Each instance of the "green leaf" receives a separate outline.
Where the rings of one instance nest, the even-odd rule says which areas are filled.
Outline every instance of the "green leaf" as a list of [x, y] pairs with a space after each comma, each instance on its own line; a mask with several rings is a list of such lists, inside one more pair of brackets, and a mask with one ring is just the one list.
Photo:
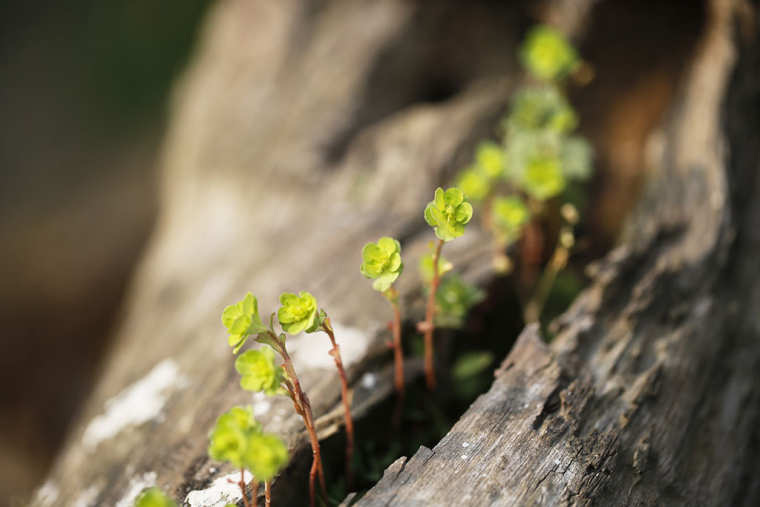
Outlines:
[[563, 78], [577, 68], [579, 64], [578, 54], [561, 33], [555, 29], [545, 25], [539, 25], [532, 29], [528, 34], [525, 41], [521, 47], [519, 55], [523, 64], [536, 78], [549, 81]]
[[[434, 275], [433, 268], [433, 253], [431, 252], [421, 257], [419, 267], [422, 278], [426, 283], [430, 283], [432, 280]], [[450, 262], [441, 255], [439, 255], [438, 262], [438, 267], [439, 277], [444, 275], [453, 269], [452, 263]]]
[[373, 288], [381, 292], [388, 290], [393, 283], [403, 271], [403, 265], [400, 253], [400, 243], [392, 237], [382, 237], [375, 243], [367, 243], [362, 250], [362, 263], [360, 267], [361, 272], [366, 278], [374, 279]]
[[434, 228], [435, 233], [438, 238], [444, 241], [450, 241], [462, 235], [465, 229], [465, 225], [470, 221], [473, 212], [471, 204], [464, 201], [464, 193], [459, 188], [455, 187], [449, 188], [444, 192], [440, 187], [436, 189], [434, 200], [429, 203], [425, 209], [424, 216], [427, 223]]
[[249, 335], [258, 333], [266, 330], [258, 313], [257, 302], [256, 298], [249, 292], [242, 300], [232, 305], [226, 307], [223, 311], [221, 320], [229, 332], [228, 343], [233, 348], [233, 352], [237, 353], [244, 344]]
[[141, 492], [135, 501], [134, 506], [137, 507], [176, 507], [177, 504], [174, 501], [164, 494], [162, 490], [156, 487], [151, 487]]
[[471, 307], [484, 299], [485, 295], [483, 291], [473, 285], [467, 283], [459, 277], [455, 275], [450, 275], [442, 279], [441, 283], [436, 293], [436, 305], [437, 309], [436, 318], [436, 327], [443, 327], [456, 328], [461, 327], [468, 312]]
[[302, 291], [297, 295], [289, 293], [283, 293], [280, 297], [281, 308], [278, 311], [278, 319], [283, 330], [287, 333], [294, 335], [303, 331], [310, 332], [316, 331], [319, 325], [318, 310], [317, 300], [308, 292]]
[[253, 434], [261, 432], [261, 426], [255, 419], [250, 408], [238, 406], [219, 416], [215, 426], [209, 434], [210, 443], [208, 451], [210, 457], [215, 460], [228, 462], [238, 468], [243, 466], [243, 455], [246, 449], [249, 437]]
[[244, 466], [249, 470], [258, 481], [267, 481], [273, 478], [288, 462], [288, 455], [287, 448], [279, 437], [273, 434], [263, 433], [251, 435], [249, 439], [243, 457]]
[[281, 392], [281, 385], [283, 378], [282, 368], [275, 363], [275, 355], [271, 348], [267, 347], [248, 350], [239, 356], [235, 362], [235, 367], [242, 377], [240, 383], [243, 389], [256, 392], [263, 392], [268, 395], [275, 395]]
[[494, 357], [492, 353], [487, 351], [476, 351], [466, 353], [457, 359], [453, 367], [452, 372], [455, 381], [464, 381], [480, 373], [487, 368], [493, 363]]

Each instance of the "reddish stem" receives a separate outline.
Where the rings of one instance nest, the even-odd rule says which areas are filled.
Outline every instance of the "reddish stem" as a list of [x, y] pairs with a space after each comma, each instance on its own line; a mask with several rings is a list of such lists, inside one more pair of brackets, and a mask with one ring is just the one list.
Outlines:
[[433, 257], [433, 278], [431, 283], [424, 324], [425, 364], [426, 383], [429, 390], [434, 390], [436, 383], [434, 368], [433, 334], [434, 330], [435, 302], [436, 293], [440, 282], [439, 275], [439, 260], [441, 251], [444, 241], [439, 239]]
[[347, 378], [340, 353], [329, 318], [327, 318], [322, 326], [322, 330], [327, 334], [333, 347], [329, 353], [333, 358], [341, 380], [341, 394], [344, 411], [344, 417], [346, 429], [346, 475], [347, 486], [350, 490], [353, 480], [353, 475], [351, 466], [354, 446], [354, 426], [350, 408], [350, 404]]
[[313, 459], [309, 477], [310, 506], [315, 507], [315, 479], [318, 475], [322, 493], [326, 498], [327, 492], [322, 463], [319, 441], [315, 429], [313, 415], [309, 399], [302, 389], [290, 357], [283, 342], [277, 349], [283, 360], [283, 366], [290, 380], [290, 386], [286, 383], [289, 393], [294, 396], [293, 401], [297, 411], [302, 417], [309, 436], [312, 449]]
[[[247, 496], [244, 472], [244, 468], [241, 467], [240, 472], [240, 479], [239, 484], [242, 494], [244, 505], [246, 507], [251, 507]], [[255, 507], [255, 496], [254, 498], [254, 507]]]
[[257, 495], [258, 491], [258, 482], [254, 479], [253, 478], [251, 485], [252, 492], [251, 493], [251, 507], [257, 507], [258, 501]]
[[270, 507], [271, 503], [271, 481], [265, 481], [265, 507]]

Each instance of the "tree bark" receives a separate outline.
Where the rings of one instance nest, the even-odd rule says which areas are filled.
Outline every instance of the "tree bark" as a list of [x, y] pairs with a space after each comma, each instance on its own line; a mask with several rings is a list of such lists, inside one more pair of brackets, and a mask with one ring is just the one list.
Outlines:
[[[251, 403], [265, 428], [286, 438], [294, 463], [273, 485], [273, 502], [279, 505], [306, 483], [307, 440], [287, 400], [251, 396], [240, 389], [219, 317], [224, 306], [253, 290], [263, 316], [276, 309], [279, 292], [310, 290], [330, 315], [354, 391], [356, 416], [392, 390], [391, 358], [383, 344], [390, 336], [383, 326], [393, 315], [359, 272], [361, 245], [384, 234], [402, 239], [406, 264], [414, 267], [432, 237], [421, 213], [433, 190], [469, 159], [475, 141], [489, 135], [504, 110], [517, 77], [514, 49], [528, 20], [523, 6], [474, 2], [465, 10], [456, 2], [350, 0], [325, 2], [228, 0], [215, 6], [195, 59], [178, 88], [165, 146], [161, 216], [151, 244], [134, 281], [119, 336], [101, 379], [34, 505], [127, 505], [142, 488], [156, 483], [179, 500], [213, 506], [214, 483], [233, 471], [207, 459], [207, 434], [217, 416], [233, 405]], [[592, 285], [557, 323], [553, 344], [544, 346], [535, 328], [528, 328], [500, 369], [491, 391], [479, 399], [441, 443], [391, 467], [362, 504], [424, 504], [587, 503], [707, 503], [720, 505], [758, 497], [758, 481], [748, 472], [757, 461], [758, 394], [752, 390], [760, 352], [756, 314], [746, 310], [760, 299], [752, 270], [757, 247], [756, 218], [757, 114], [756, 43], [743, 48], [734, 73], [734, 1], [711, 1], [710, 22], [661, 135], [659, 165], [623, 244], [599, 265]], [[341, 425], [340, 387], [325, 340], [308, 336], [288, 341], [324, 438]], [[475, 229], [453, 243], [445, 254], [471, 279], [489, 277], [489, 245]], [[582, 32], [591, 2], [551, 2], [558, 13], [574, 3], [586, 8], [563, 16], [568, 30]], [[398, 287], [407, 305], [419, 301], [419, 280], [409, 268]], [[361, 375], [378, 374], [378, 388], [362, 388]], [[727, 139], [731, 158], [721, 150]]]

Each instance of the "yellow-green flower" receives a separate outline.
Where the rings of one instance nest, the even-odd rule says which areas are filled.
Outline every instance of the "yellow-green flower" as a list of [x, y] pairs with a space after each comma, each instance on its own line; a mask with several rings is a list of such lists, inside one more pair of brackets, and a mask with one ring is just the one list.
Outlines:
[[517, 239], [521, 232], [523, 225], [528, 221], [530, 214], [528, 209], [520, 198], [516, 197], [501, 197], [494, 199], [491, 210], [492, 216], [492, 222], [498, 236], [506, 243], [510, 243]]
[[400, 253], [400, 243], [392, 237], [382, 237], [375, 243], [370, 242], [365, 245], [362, 251], [362, 263], [360, 267], [361, 273], [366, 277], [370, 279], [374, 279], [373, 288], [378, 291], [383, 292], [389, 289], [401, 273], [403, 269], [403, 265]]
[[464, 201], [464, 193], [458, 188], [454, 187], [450, 188], [445, 191], [440, 187], [436, 189], [434, 200], [427, 204], [424, 212], [424, 216], [427, 223], [434, 228], [435, 233], [438, 238], [444, 241], [450, 241], [460, 236], [464, 233], [465, 225], [470, 221], [473, 211], [471, 204]]
[[249, 436], [243, 458], [243, 464], [253, 475], [258, 481], [267, 481], [273, 478], [288, 462], [288, 454], [287, 449], [281, 439], [277, 436], [273, 434], [263, 433], [256, 433]]
[[280, 296], [281, 307], [278, 311], [278, 319], [283, 330], [288, 333], [294, 335], [303, 331], [312, 332], [318, 328], [320, 322], [318, 314], [317, 301], [310, 293], [302, 291], [297, 295], [289, 293], [285, 293]]
[[473, 201], [481, 201], [487, 196], [490, 191], [491, 186], [486, 175], [482, 173], [477, 167], [470, 167], [460, 173], [457, 181], [457, 185], [463, 192], [466, 197]]
[[279, 394], [281, 387], [281, 383], [283, 378], [282, 368], [276, 365], [274, 352], [268, 347], [248, 350], [239, 356], [235, 362], [235, 368], [241, 375], [241, 379], [240, 384], [243, 389], [256, 392], [263, 392], [268, 395]]
[[526, 166], [522, 176], [521, 187], [531, 196], [539, 200], [545, 200], [555, 196], [564, 190], [565, 184], [560, 161], [557, 157], [548, 155], [538, 155], [531, 159]]
[[176, 507], [176, 503], [164, 494], [162, 490], [156, 487], [152, 487], [141, 492], [135, 501], [134, 506], [137, 507]]
[[247, 447], [249, 438], [253, 434], [261, 432], [261, 427], [254, 417], [251, 409], [238, 406], [219, 416], [215, 426], [209, 434], [210, 443], [208, 451], [210, 457], [215, 460], [228, 462], [239, 468], [245, 465], [243, 457]]
[[222, 322], [229, 332], [228, 342], [230, 346], [234, 348], [232, 352], [236, 353], [244, 344], [249, 335], [265, 331], [267, 330], [263, 325], [258, 313], [257, 302], [256, 298], [249, 292], [241, 301], [225, 308], [222, 315]]
[[494, 142], [488, 141], [480, 143], [476, 150], [475, 161], [476, 165], [482, 172], [486, 176], [490, 179], [497, 179], [503, 174], [505, 167], [505, 156], [503, 148]]
[[539, 79], [548, 81], [562, 78], [576, 69], [579, 63], [577, 52], [569, 43], [563, 35], [553, 28], [545, 25], [539, 25], [529, 32], [520, 50], [520, 57], [522, 62], [533, 75]]
[[577, 115], [567, 100], [557, 88], [553, 86], [528, 87], [518, 92], [513, 100], [509, 115], [506, 120], [507, 128], [510, 134], [520, 133], [527, 130], [546, 129], [559, 134], [565, 134], [573, 130], [577, 125]]

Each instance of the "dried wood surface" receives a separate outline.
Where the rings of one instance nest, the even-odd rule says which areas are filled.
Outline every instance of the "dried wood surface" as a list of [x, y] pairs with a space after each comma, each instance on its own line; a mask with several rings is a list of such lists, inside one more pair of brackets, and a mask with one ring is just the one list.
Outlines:
[[421, 448], [412, 458], [401, 458], [385, 471], [384, 478], [357, 503], [362, 506], [399, 505], [756, 505], [760, 502], [759, 453], [760, 396], [757, 389], [760, 359], [760, 281], [758, 277], [760, 170], [758, 125], [760, 49], [756, 37], [750, 42], [739, 39], [733, 1], [710, 1], [708, 25], [691, 68], [660, 136], [657, 163], [644, 200], [631, 222], [625, 242], [599, 265], [594, 283], [554, 325], [555, 339], [547, 346], [535, 326], [527, 328], [497, 372], [491, 391], [481, 396], [434, 449]]
[[[515, 4], [497, 7], [485, 2], [463, 10], [458, 3], [357, 0], [323, 2], [227, 0], [214, 7], [194, 61], [177, 90], [165, 147], [160, 219], [150, 247], [135, 278], [118, 339], [98, 385], [33, 505], [127, 505], [141, 488], [156, 483], [181, 501], [192, 491], [203, 492], [231, 471], [207, 460], [207, 433], [217, 415], [233, 405], [252, 401], [240, 388], [219, 318], [223, 306], [253, 290], [263, 312], [275, 311], [280, 291], [310, 290], [332, 317], [355, 390], [354, 408], [360, 413], [389, 393], [385, 324], [390, 312], [358, 272], [360, 246], [384, 233], [401, 237], [408, 265], [413, 268], [431, 236], [420, 213], [431, 192], [469, 158], [474, 140], [490, 134], [505, 106], [515, 74], [514, 50], [526, 14]], [[533, 329], [526, 330], [493, 384], [439, 445], [393, 465], [363, 504], [425, 505], [537, 503], [730, 503], [758, 497], [758, 481], [743, 472], [757, 462], [758, 396], [752, 388], [758, 357], [756, 316], [743, 310], [760, 298], [752, 279], [755, 178], [758, 141], [745, 126], [757, 123], [746, 104], [725, 99], [758, 101], [750, 70], [757, 67], [757, 49], [751, 47], [740, 59], [732, 85], [732, 2], [713, 2], [713, 21], [662, 133], [661, 165], [624, 245], [600, 265], [594, 284], [559, 322], [552, 346], [544, 346]], [[324, 437], [340, 425], [339, 388], [326, 337], [311, 335], [289, 341]], [[253, 398], [264, 426], [283, 435], [296, 458], [274, 490], [280, 505], [286, 504], [294, 484], [306, 485], [307, 441], [286, 399]], [[446, 253], [471, 279], [488, 275], [488, 255], [479, 234], [472, 230]], [[406, 271], [400, 290], [410, 302], [419, 288], [413, 269]], [[363, 374], [377, 373], [378, 389], [362, 389]], [[567, 23], [574, 30], [584, 27], [582, 10]], [[723, 138], [730, 140], [732, 160], [727, 166]]]

